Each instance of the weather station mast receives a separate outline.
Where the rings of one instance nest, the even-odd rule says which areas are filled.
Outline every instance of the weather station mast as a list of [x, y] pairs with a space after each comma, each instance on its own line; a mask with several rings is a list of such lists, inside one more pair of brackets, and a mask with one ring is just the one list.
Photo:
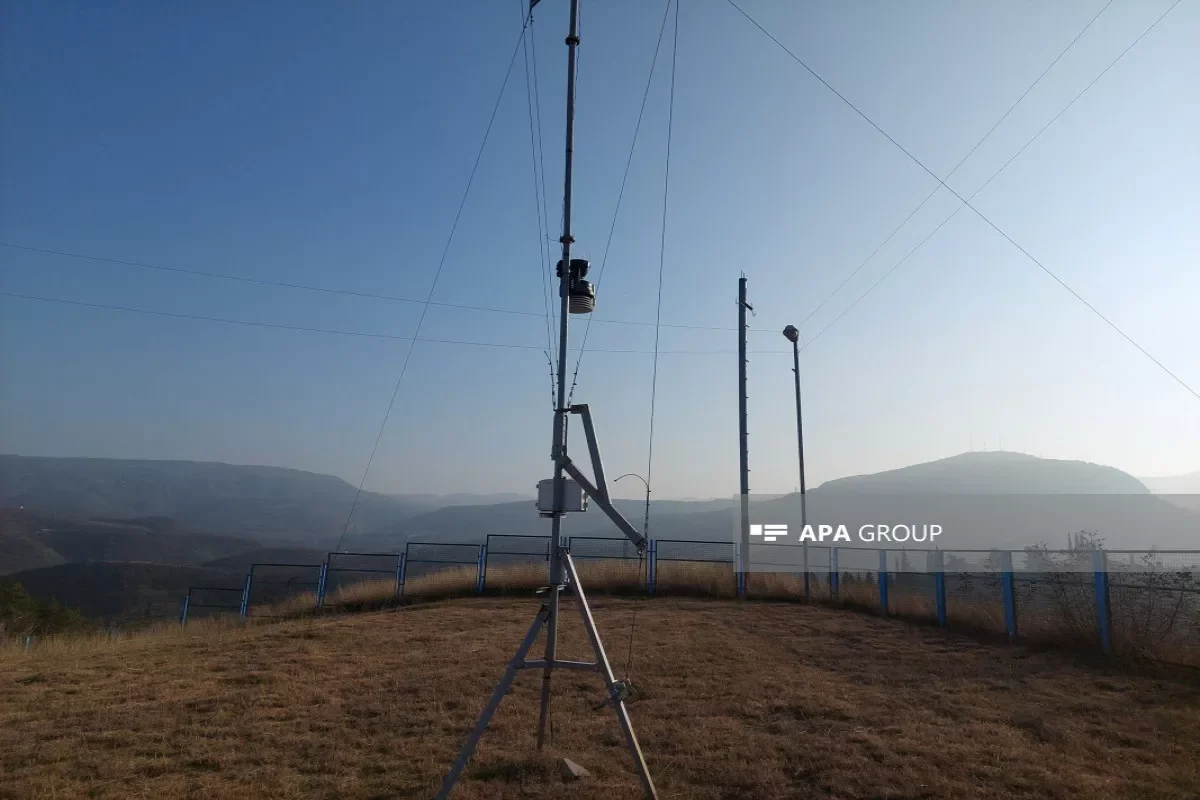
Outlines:
[[[535, 619], [507, 667], [441, 787], [437, 800], [448, 797], [519, 670], [542, 670], [537, 749], [544, 748], [551, 707], [553, 671], [565, 669], [599, 672], [647, 798], [658, 798], [625, 705], [629, 685], [614, 676], [571, 555], [562, 540], [562, 523], [564, 514], [585, 511], [590, 498], [634, 544], [640, 554], [644, 554], [648, 541], [612, 506], [589, 406], [585, 404], [567, 405], [567, 379], [568, 321], [571, 314], [590, 314], [595, 308], [595, 288], [587, 279], [589, 261], [571, 258], [572, 232], [572, 189], [576, 69], [578, 56], [580, 0], [570, 0], [566, 94], [565, 159], [561, 245], [563, 253], [556, 269], [559, 282], [559, 333], [557, 359], [556, 400], [553, 418], [551, 454], [554, 477], [538, 483], [537, 512], [551, 520], [548, 585], [538, 591], [543, 601]], [[564, 590], [572, 591], [596, 660], [590, 662], [558, 659], [557, 642], [561, 596]], [[580, 415], [594, 475], [590, 481], [567, 454], [569, 415]], [[544, 658], [531, 660], [526, 658], [544, 627], [546, 632]], [[530, 0], [529, 13], [541, 0]]]

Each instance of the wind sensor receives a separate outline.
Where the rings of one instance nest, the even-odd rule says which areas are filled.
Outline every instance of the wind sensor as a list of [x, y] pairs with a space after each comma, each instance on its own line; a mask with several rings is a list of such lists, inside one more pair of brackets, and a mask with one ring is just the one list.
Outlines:
[[[566, 388], [569, 315], [591, 313], [595, 306], [595, 286], [585, 279], [589, 268], [587, 260], [571, 258], [572, 187], [575, 97], [580, 0], [570, 0], [566, 116], [562, 256], [557, 268], [560, 303], [557, 377], [551, 455], [554, 466], [554, 477], [538, 484], [538, 512], [552, 520], [548, 587], [541, 591], [543, 602], [529, 630], [508, 665], [437, 795], [438, 800], [448, 797], [519, 670], [541, 669], [542, 681], [537, 743], [543, 748], [550, 710], [552, 675], [556, 669], [600, 672], [647, 798], [658, 799], [626, 708], [627, 683], [616, 679], [606, 655], [573, 560], [560, 535], [563, 514], [587, 509], [584, 495], [592, 500], [635, 545], [641, 555], [648, 541], [612, 506], [589, 407], [585, 404], [567, 405]], [[572, 589], [595, 657], [594, 662], [564, 660], [556, 657], [561, 593]], [[592, 465], [593, 477], [590, 481], [567, 455], [567, 415], [580, 415]], [[547, 630], [544, 658], [532, 660], [527, 658], [543, 627]], [[530, 0], [530, 12], [540, 0]]]

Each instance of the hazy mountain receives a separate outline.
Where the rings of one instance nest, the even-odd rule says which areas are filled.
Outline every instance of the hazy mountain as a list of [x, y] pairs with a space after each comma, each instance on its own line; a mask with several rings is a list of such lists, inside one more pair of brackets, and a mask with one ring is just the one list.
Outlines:
[[0, 509], [0, 574], [73, 562], [106, 561], [144, 561], [196, 566], [204, 562], [257, 548], [259, 543], [249, 539], [211, 534], [190, 530], [169, 519], [159, 518], [125, 519], [67, 519], [16, 509]]
[[[936, 544], [944, 549], [1017, 549], [1036, 544], [1062, 548], [1068, 534], [1088, 529], [1101, 538], [1108, 549], [1200, 549], [1200, 516], [1151, 495], [1143, 483], [1118, 469], [1086, 462], [1045, 459], [1018, 453], [974, 452], [904, 468], [827, 482], [808, 494], [808, 522], [846, 525], [852, 530], [863, 524], [942, 524], [946, 530]], [[801, 518], [798, 494], [752, 503], [753, 520], [798, 526]]]
[[1138, 479], [1112, 467], [1079, 461], [1044, 459], [1022, 453], [995, 451], [991, 452], [970, 452], [939, 460], [873, 474], [847, 477], [826, 482], [818, 488], [823, 493], [842, 492], [883, 494], [898, 493], [964, 494], [1145, 494], [1149, 491]]
[[[0, 507], [19, 507], [64, 516], [170, 517], [192, 528], [256, 539], [332, 547], [342, 531], [357, 489], [337, 477], [275, 467], [242, 466], [208, 462], [29, 457], [0, 454]], [[362, 533], [392, 526], [429, 506], [417, 506], [396, 497], [363, 491], [356, 508], [352, 530]]]
[[1155, 494], [1165, 494], [1182, 495], [1193, 494], [1200, 495], [1200, 471], [1182, 475], [1162, 477], [1143, 478], [1139, 480]]
[[1200, 471], [1187, 474], [1175, 476], [1139, 479], [1156, 495], [1160, 495], [1165, 501], [1182, 508], [1195, 512], [1200, 514]]

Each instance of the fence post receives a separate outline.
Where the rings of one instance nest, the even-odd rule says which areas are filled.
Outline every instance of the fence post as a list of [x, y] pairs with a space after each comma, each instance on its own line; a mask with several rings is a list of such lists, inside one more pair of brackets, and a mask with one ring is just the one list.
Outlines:
[[36, 638], [32, 635], [26, 635], [24, 641], [24, 648], [27, 653], [31, 649], [32, 645]]
[[1016, 608], [1012, 556], [1011, 551], [1002, 551], [1001, 556], [1001, 575], [1005, 622], [1007, 635], [1010, 641], [1016, 639], [1017, 635]]
[[805, 603], [811, 603], [810, 570], [808, 540], [802, 541], [802, 555], [804, 574], [804, 580], [803, 584], [804, 598]]
[[188, 594], [185, 597], [182, 606], [180, 616], [180, 622], [181, 626], [186, 625], [190, 600], [191, 589], [189, 588]]
[[648, 548], [648, 583], [647, 590], [649, 595], [653, 595], [657, 576], [657, 545], [656, 540], [651, 539], [649, 543]]
[[404, 585], [406, 581], [406, 573], [408, 546], [406, 542], [405, 550], [399, 555], [397, 569], [397, 584], [396, 593], [397, 599], [403, 595]]
[[316, 609], [320, 610], [323, 607], [326, 589], [326, 584], [329, 560], [327, 555], [327, 559], [322, 564], [320, 570], [317, 590], [316, 595]]
[[479, 551], [477, 565], [477, 583], [476, 590], [477, 594], [482, 594], [484, 586], [486, 563], [486, 556], [487, 548], [485, 543], [479, 546]]
[[940, 549], [935, 551], [935, 572], [934, 576], [937, 625], [944, 627], [947, 621], [946, 608], [944, 553]]
[[880, 603], [880, 613], [885, 616], [889, 615], [888, 589], [887, 550], [881, 549], [879, 553], [878, 578], [879, 597]]
[[830, 572], [829, 576], [830, 582], [830, 592], [831, 602], [835, 605], [839, 603], [839, 581], [840, 575], [838, 561], [838, 548], [830, 547]]
[[1107, 655], [1112, 653], [1112, 639], [1110, 619], [1110, 599], [1107, 558], [1104, 551], [1097, 549], [1092, 552], [1092, 567], [1094, 575], [1097, 625], [1102, 651]]
[[253, 575], [253, 565], [247, 574], [245, 579], [239, 613], [240, 620], [244, 622], [247, 617], [249, 600]]

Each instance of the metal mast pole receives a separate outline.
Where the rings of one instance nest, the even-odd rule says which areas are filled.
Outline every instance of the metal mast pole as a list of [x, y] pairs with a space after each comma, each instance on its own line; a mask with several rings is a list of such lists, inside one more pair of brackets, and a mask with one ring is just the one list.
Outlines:
[[564, 190], [563, 208], [562, 260], [559, 266], [560, 317], [557, 380], [551, 455], [555, 464], [553, 493], [554, 505], [552, 521], [550, 570], [549, 575], [550, 592], [544, 667], [541, 692], [537, 744], [539, 750], [543, 748], [550, 708], [552, 665], [556, 656], [560, 588], [563, 582], [564, 570], [559, 548], [565, 493], [564, 471], [561, 460], [566, 456], [566, 429], [567, 415], [566, 386], [571, 246], [573, 239], [571, 232], [573, 147], [575, 94], [575, 78], [577, 62], [579, 0], [571, 0], [569, 30], [566, 42], [568, 49]]
[[806, 485], [802, 417], [800, 378], [799, 379], [798, 341], [793, 341], [794, 373], [797, 421], [800, 488], [801, 510], [802, 517], [801, 522], [802, 526], [807, 524], [806, 509]]
[[743, 276], [739, 280], [738, 315], [738, 329], [739, 333], [738, 348], [738, 394], [740, 447], [739, 451], [740, 467], [740, 553], [738, 583], [739, 594], [744, 594], [749, 563], [749, 481], [747, 403], [746, 310], [753, 308], [747, 301], [747, 279]]

